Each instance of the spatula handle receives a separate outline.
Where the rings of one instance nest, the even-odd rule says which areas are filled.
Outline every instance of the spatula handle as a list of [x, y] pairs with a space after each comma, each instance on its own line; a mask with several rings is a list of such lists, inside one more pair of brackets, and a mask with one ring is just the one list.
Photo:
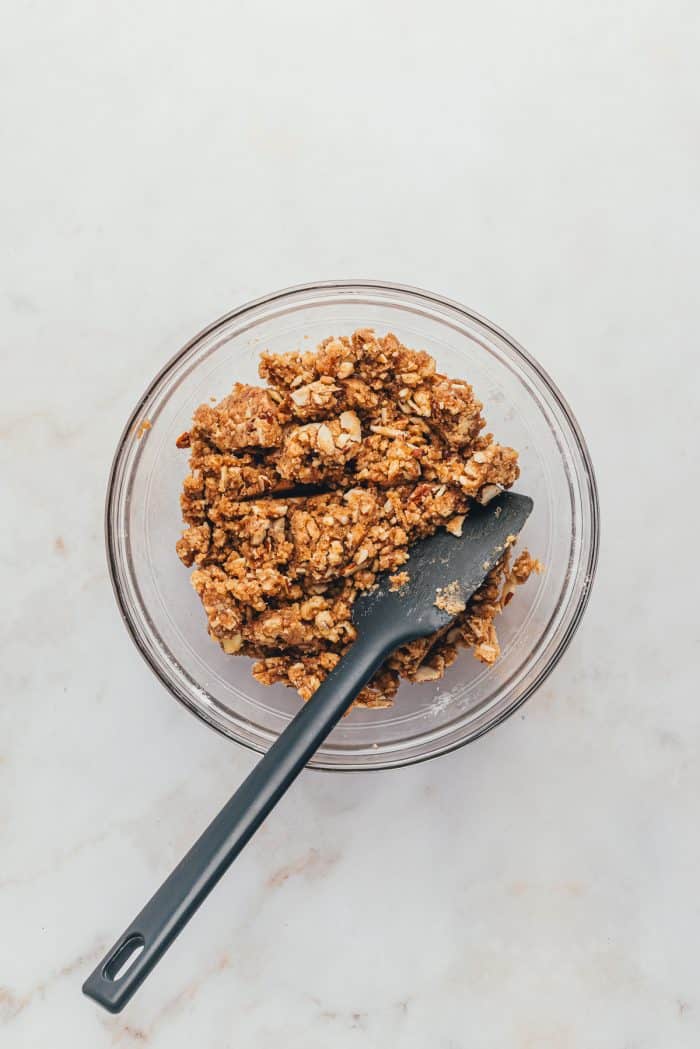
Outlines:
[[387, 648], [387, 639], [379, 632], [368, 631], [353, 644], [346, 656], [294, 718], [182, 860], [84, 983], [82, 991], [112, 1013], [120, 1012], [266, 817], [397, 642], [393, 639]]

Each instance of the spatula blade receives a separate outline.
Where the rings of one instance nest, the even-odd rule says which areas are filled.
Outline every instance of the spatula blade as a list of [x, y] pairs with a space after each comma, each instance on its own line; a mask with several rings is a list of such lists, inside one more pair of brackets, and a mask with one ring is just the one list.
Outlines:
[[502, 555], [507, 545], [519, 534], [533, 507], [533, 500], [525, 495], [504, 491], [486, 506], [473, 505], [463, 523], [461, 537], [443, 530], [411, 547], [409, 559], [400, 569], [409, 575], [408, 583], [395, 592], [390, 589], [389, 572], [379, 575], [375, 588], [360, 595], [354, 605], [353, 620], [359, 632], [380, 630], [399, 644], [406, 640], [429, 635], [447, 625], [464, 606]]

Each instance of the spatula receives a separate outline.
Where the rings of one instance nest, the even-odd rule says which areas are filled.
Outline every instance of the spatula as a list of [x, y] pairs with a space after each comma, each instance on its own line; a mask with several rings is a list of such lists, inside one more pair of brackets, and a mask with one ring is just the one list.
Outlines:
[[464, 521], [461, 537], [442, 531], [414, 545], [404, 568], [410, 579], [400, 590], [391, 591], [387, 575], [379, 576], [375, 588], [358, 596], [352, 613], [358, 636], [346, 655], [298, 713], [147, 904], [84, 983], [83, 992], [111, 1012], [119, 1012], [128, 1001], [357, 696], [391, 652], [403, 643], [432, 634], [450, 623], [502, 555], [508, 540], [519, 533], [533, 506], [531, 498], [505, 491], [485, 507], [475, 504]]

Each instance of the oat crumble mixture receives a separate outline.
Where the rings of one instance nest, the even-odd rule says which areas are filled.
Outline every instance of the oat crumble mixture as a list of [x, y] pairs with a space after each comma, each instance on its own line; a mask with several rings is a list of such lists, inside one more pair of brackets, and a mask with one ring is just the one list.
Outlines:
[[[391, 586], [398, 589], [408, 581], [402, 569], [412, 543], [444, 527], [458, 536], [472, 501], [487, 502], [519, 477], [516, 450], [498, 444], [485, 429], [482, 407], [467, 382], [438, 374], [430, 354], [407, 348], [391, 333], [379, 338], [372, 329], [360, 329], [351, 336], [325, 339], [314, 352], [262, 353], [259, 372], [267, 386], [237, 385], [217, 404], [202, 404], [194, 413], [192, 427], [177, 440], [178, 447], [190, 449], [190, 472], [184, 482], [181, 503], [186, 529], [177, 544], [178, 556], [192, 571], [192, 583], [205, 608], [210, 635], [228, 653], [255, 657], [253, 674], [262, 684], [285, 683], [307, 701], [357, 636], [350, 616], [357, 593], [372, 586], [379, 571], [392, 571]], [[494, 623], [516, 588], [542, 567], [526, 550], [513, 559], [510, 546], [448, 629], [398, 648], [357, 698], [356, 706], [389, 707], [402, 678], [415, 682], [440, 679], [463, 645], [485, 664], [495, 663], [500, 651]]]

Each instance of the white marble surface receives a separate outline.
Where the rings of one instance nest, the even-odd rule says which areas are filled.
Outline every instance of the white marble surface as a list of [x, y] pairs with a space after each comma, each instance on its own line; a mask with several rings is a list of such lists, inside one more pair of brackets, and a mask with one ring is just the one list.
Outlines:
[[[698, 7], [693, 2], [396, 4], [112, 3], [13, 4], [0, 41], [2, 404], [2, 694], [0, 738], [0, 1044], [2, 1048], [303, 1049], [398, 1046], [415, 1049], [686, 1049], [700, 1045], [698, 830], [700, 716], [697, 697], [699, 643], [693, 514], [697, 511], [697, 303], [699, 254]], [[122, 423], [146, 383], [169, 355], [204, 323], [247, 298], [309, 279], [354, 275], [414, 283], [459, 299], [505, 326], [544, 363], [572, 401], [596, 460], [603, 511], [603, 544], [597, 586], [583, 625], [560, 668], [520, 715], [463, 752], [408, 770], [365, 776], [304, 775], [126, 1011], [112, 1018], [81, 996], [81, 980], [253, 763], [253, 757], [195, 722], [160, 688], [130, 644], [113, 604], [102, 547], [102, 505], [108, 465]]]

